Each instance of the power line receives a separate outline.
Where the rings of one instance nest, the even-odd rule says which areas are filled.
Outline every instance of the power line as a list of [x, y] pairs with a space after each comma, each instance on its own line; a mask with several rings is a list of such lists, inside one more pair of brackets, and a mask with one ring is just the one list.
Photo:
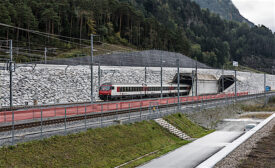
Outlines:
[[[90, 42], [90, 40], [78, 38], [66, 36], [53, 34], [42, 32], [34, 30], [26, 29], [10, 25], [2, 23], [0, 23], [0, 26], [3, 26], [11, 28], [18, 29], [24, 31], [25, 31], [42, 36], [55, 39], [65, 42], [81, 46], [89, 47], [89, 45], [86, 45], [73, 42], [70, 41], [57, 38], [55, 37], [60, 37], [69, 39], [73, 39], [78, 40]], [[111, 46], [125, 50], [130, 51], [132, 51], [132, 49], [130, 49], [123, 47], [115, 45], [102, 42], [98, 41], [99, 43]]]
[[[90, 40], [78, 38], [66, 36], [53, 34], [49, 33], [42, 32], [34, 30], [28, 29], [23, 28], [10, 25], [2, 23], [0, 23], [0, 26], [2, 26], [6, 27], [20, 30], [28, 32], [35, 34], [37, 34], [48, 37], [49, 36], [62, 37], [62, 38], [73, 39], [84, 41], [90, 42]], [[54, 37], [50, 37], [52, 38]]]

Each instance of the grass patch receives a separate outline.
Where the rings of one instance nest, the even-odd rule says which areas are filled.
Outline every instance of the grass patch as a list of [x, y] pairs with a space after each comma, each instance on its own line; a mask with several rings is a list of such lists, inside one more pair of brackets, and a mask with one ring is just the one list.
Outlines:
[[[111, 44], [104, 44], [98, 45], [100, 44], [94, 44], [94, 56], [106, 54], [110, 54], [113, 52], [132, 52], [136, 51], [136, 49], [119, 45]], [[53, 59], [60, 58], [71, 58], [76, 57], [89, 56], [91, 51], [92, 50], [88, 47], [84, 48], [77, 48], [69, 50], [65, 52], [61, 52], [57, 54], [57, 56]]]
[[247, 106], [242, 106], [242, 109], [245, 111], [251, 112], [264, 111], [275, 111], [275, 107], [273, 106], [264, 106], [264, 107], [261, 105], [251, 105]]
[[[136, 160], [132, 162], [122, 167], [135, 167], [175, 149], [190, 142], [180, 139], [161, 127], [153, 121], [144, 121], [138, 123], [114, 126], [104, 128], [90, 129], [85, 132], [64, 136], [55, 136], [44, 140], [28, 142], [14, 146], [0, 148], [0, 167], [82, 167], [101, 168], [114, 167], [133, 160]], [[180, 126], [185, 133], [192, 137], [197, 138], [201, 137], [213, 131], [205, 129], [188, 120], [184, 115], [176, 114], [164, 118]], [[145, 156], [137, 160], [134, 159]], [[155, 152], [149, 155], [144, 155]]]
[[264, 111], [275, 111], [275, 97], [271, 97], [268, 102], [267, 105], [260, 104], [252, 105], [242, 105], [242, 110], [251, 112]]
[[175, 114], [165, 117], [164, 119], [174, 126], [178, 128], [180, 130], [185, 133], [189, 136], [193, 138], [199, 138], [204, 136], [214, 131], [215, 130], [209, 130], [198, 125], [189, 120], [186, 116], [180, 113], [176, 114]]
[[57, 136], [47, 139], [39, 141], [35, 141], [17, 145], [16, 147], [5, 147], [0, 149], [0, 167], [96, 167], [100, 168], [107, 167], [114, 167], [122, 164], [154, 151], [158, 150], [158, 152], [131, 164], [135, 166], [176, 148], [189, 142], [181, 140], [168, 132], [152, 121], [145, 121], [143, 122], [126, 125], [114, 126], [106, 128], [92, 129], [86, 132], [64, 136]]

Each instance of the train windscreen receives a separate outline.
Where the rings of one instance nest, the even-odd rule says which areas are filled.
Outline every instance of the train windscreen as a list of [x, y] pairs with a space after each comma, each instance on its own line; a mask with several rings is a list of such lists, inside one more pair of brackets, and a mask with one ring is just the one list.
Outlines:
[[111, 86], [101, 86], [100, 89], [102, 91], [106, 91], [111, 90]]

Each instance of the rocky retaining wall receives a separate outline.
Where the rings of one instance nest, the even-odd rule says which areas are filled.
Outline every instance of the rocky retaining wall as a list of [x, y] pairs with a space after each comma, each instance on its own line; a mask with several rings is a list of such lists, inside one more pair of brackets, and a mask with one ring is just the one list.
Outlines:
[[[45, 65], [37, 65], [34, 67], [18, 67], [14, 73], [13, 78], [13, 99], [14, 105], [24, 105], [27, 103], [33, 106], [34, 100], [38, 100], [38, 104], [71, 103], [76, 102], [85, 102], [90, 101], [90, 75], [90, 66], [71, 66]], [[145, 83], [145, 67], [105, 67], [101, 67], [101, 83], [107, 82], [124, 83]], [[264, 85], [264, 75], [247, 72], [238, 72], [238, 91], [243, 91], [258, 92], [263, 91]], [[9, 71], [0, 70], [0, 94], [1, 98], [0, 102], [0, 106], [9, 106]], [[150, 67], [147, 70], [147, 83], [160, 83], [160, 68]], [[163, 79], [164, 83], [171, 82], [177, 71], [177, 68], [163, 68]], [[98, 99], [98, 67], [94, 65], [94, 95], [95, 99]], [[219, 78], [222, 73], [222, 70], [206, 69], [201, 69], [197, 72], [202, 73], [211, 74]], [[267, 84], [273, 88], [275, 88], [275, 76], [267, 75]], [[182, 68], [180, 72], [185, 73], [189, 73], [195, 69], [187, 68]], [[234, 75], [234, 71], [225, 71], [225, 74]], [[233, 87], [227, 91], [234, 91]]]

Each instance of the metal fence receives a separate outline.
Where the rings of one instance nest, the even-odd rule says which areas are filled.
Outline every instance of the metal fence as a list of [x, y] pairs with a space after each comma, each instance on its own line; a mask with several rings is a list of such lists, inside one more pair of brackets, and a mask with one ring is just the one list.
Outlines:
[[[273, 75], [258, 74], [247, 72], [225, 71], [217, 69], [212, 69], [181, 54], [164, 51], [153, 50], [138, 52], [125, 52], [106, 54], [96, 58], [92, 61], [91, 56], [69, 59], [58, 59], [45, 57], [44, 64], [36, 64], [39, 62], [34, 61], [18, 64], [14, 63], [13, 53], [19, 50], [13, 48], [11, 39], [9, 42], [9, 47], [1, 48], [1, 52], [5, 52], [6, 56], [0, 56], [0, 107], [0, 127], [11, 126], [13, 131], [9, 132], [5, 131], [2, 135], [8, 144], [13, 144], [21, 139], [25, 140], [26, 135], [34, 135], [39, 134], [47, 136], [47, 132], [57, 132], [57, 124], [59, 132], [66, 132], [69, 130], [101, 126], [112, 124], [115, 117], [119, 121], [130, 121], [137, 119], [151, 118], [156, 115], [160, 115], [178, 111], [183, 103], [192, 102], [197, 102], [198, 107], [211, 105], [206, 100], [221, 98], [229, 101], [233, 99], [234, 92], [240, 96], [257, 94], [264, 91], [266, 85], [275, 87], [275, 79]], [[98, 91], [101, 84], [106, 82], [123, 83], [150, 83], [162, 85], [171, 82], [174, 77], [178, 72], [183, 73], [192, 73], [194, 72], [213, 75], [218, 78], [222, 75], [234, 75], [238, 80], [235, 85], [228, 89], [226, 94], [192, 97], [176, 97], [159, 99], [137, 100], [133, 100], [120, 102], [100, 103], [98, 97]], [[38, 127], [29, 128], [31, 131], [18, 129], [20, 123], [22, 127], [28, 127], [29, 122], [35, 122], [34, 125], [40, 124], [40, 128]], [[195, 105], [184, 105], [186, 110], [193, 110]], [[20, 53], [29, 56], [34, 56], [27, 53]], [[246, 80], [241, 78], [246, 75]], [[91, 54], [92, 56], [94, 51], [92, 48]], [[56, 124], [52, 125], [54, 121]]]
[[1, 124], [0, 141], [0, 145], [9, 145], [50, 136], [58, 134], [64, 134], [81, 131], [90, 128], [95, 128], [124, 123], [127, 123], [158, 118], [171, 114], [180, 112], [184, 113], [195, 112], [220, 106], [227, 106], [233, 103], [238, 103], [245, 100], [262, 98], [263, 97], [274, 96], [275, 92], [265, 93], [249, 94], [246, 92], [241, 92], [235, 97], [234, 93], [215, 95], [184, 97], [180, 97], [180, 101], [175, 97], [159, 99], [127, 101], [123, 102], [116, 102], [80, 105], [76, 106], [56, 107], [45, 108], [37, 109], [35, 108], [22, 111], [12, 111], [0, 112], [0, 126]]

